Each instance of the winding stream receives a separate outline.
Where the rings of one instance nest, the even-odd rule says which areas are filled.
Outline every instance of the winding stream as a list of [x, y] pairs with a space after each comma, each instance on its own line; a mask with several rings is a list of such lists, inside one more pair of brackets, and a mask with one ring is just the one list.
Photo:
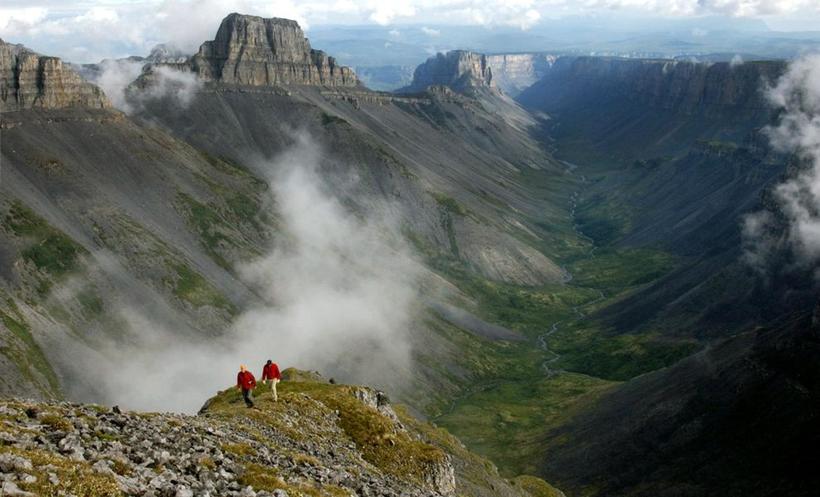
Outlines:
[[[548, 338], [558, 331], [563, 320], [552, 323], [549, 330], [538, 336], [538, 344], [540, 348], [551, 356], [542, 362], [542, 368], [546, 377], [552, 377], [564, 371], [551, 366], [558, 361], [562, 356], [548, 347]], [[594, 258], [597, 247], [592, 238], [580, 231], [578, 223], [576, 221], [576, 212], [580, 191], [576, 191], [571, 194], [570, 199], [570, 207], [569, 212], [573, 230], [578, 237], [589, 241], [591, 245], [588, 255], [590, 258]], [[606, 297], [603, 291], [597, 290], [598, 294], [598, 298], [580, 305], [572, 306], [572, 311], [580, 319], [584, 319], [586, 316], [579, 307], [592, 305], [605, 299]], [[562, 161], [566, 167], [569, 174], [574, 174], [577, 165]], [[562, 268], [565, 272], [564, 283], [568, 283], [573, 279], [573, 275], [564, 267]], [[587, 180], [586, 175], [580, 175], [581, 184], [586, 184]]]

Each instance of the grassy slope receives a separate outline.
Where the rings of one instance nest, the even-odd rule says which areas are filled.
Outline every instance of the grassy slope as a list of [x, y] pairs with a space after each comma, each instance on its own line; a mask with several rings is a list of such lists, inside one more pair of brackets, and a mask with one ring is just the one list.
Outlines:
[[[273, 402], [267, 388], [259, 388], [255, 400], [259, 410], [245, 410], [240, 393], [233, 388], [221, 392], [208, 403], [207, 414], [226, 420], [247, 419], [263, 423], [296, 439], [314, 435], [304, 431], [305, 427], [293, 427], [276, 414], [279, 410], [297, 409], [300, 416], [325, 418], [333, 413], [338, 413], [338, 424], [344, 436], [353, 441], [365, 460], [385, 473], [414, 484], [424, 484], [424, 474], [431, 465], [440, 464], [448, 454], [456, 469], [458, 495], [482, 495], [486, 492], [500, 492], [496, 495], [514, 495], [540, 497], [557, 497], [561, 494], [544, 481], [537, 478], [529, 477], [509, 482], [500, 477], [496, 468], [491, 462], [469, 451], [449, 433], [415, 417], [402, 405], [395, 406], [399, 419], [407, 431], [396, 431], [393, 421], [355, 398], [354, 391], [360, 387], [326, 383], [320, 376], [292, 369], [283, 371], [284, 381], [278, 386], [280, 402]], [[247, 470], [245, 482], [257, 488], [282, 488], [275, 485], [269, 487], [265, 482], [275, 482], [268, 469], [251, 466]], [[235, 423], [239, 430], [245, 430], [245, 423]], [[332, 436], [327, 431], [321, 436]]]

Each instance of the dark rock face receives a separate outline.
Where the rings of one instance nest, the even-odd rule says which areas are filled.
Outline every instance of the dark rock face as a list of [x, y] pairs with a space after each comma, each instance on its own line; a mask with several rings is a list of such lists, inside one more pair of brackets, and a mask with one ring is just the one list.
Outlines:
[[356, 86], [359, 82], [351, 69], [337, 65], [336, 60], [321, 51], [313, 50], [297, 22], [285, 19], [230, 14], [222, 22], [214, 40], [203, 43], [198, 53], [191, 58], [193, 70], [204, 80], [254, 86], [267, 86], [281, 84], [340, 86]]
[[467, 51], [455, 50], [444, 54], [440, 53], [430, 58], [423, 64], [417, 67], [414, 73], [413, 82], [402, 91], [422, 91], [431, 86], [439, 85], [449, 87], [454, 90], [461, 92], [478, 87], [494, 87], [493, 74], [489, 64], [487, 56]]
[[761, 87], [761, 80], [774, 80], [782, 71], [785, 66], [783, 62], [751, 62], [734, 66], [726, 62], [710, 64], [670, 60], [628, 59], [605, 57], [558, 58], [543, 81], [522, 93], [519, 100], [528, 106], [540, 107], [544, 110], [567, 106], [571, 103], [595, 93], [610, 99], [623, 98], [639, 105], [647, 105], [657, 109], [673, 110], [689, 114], [700, 112], [713, 115], [728, 111], [744, 110], [748, 112], [768, 109]]
[[6, 43], [0, 40], [0, 111], [6, 112], [33, 108], [56, 109], [69, 107], [104, 108], [110, 107], [109, 101], [98, 87], [85, 81], [73, 70], [58, 58], [42, 56], [20, 45]]
[[672, 368], [657, 371], [624, 384], [583, 411], [556, 434], [544, 471], [546, 475], [560, 475], [557, 481], [574, 494], [586, 494], [584, 488], [595, 487], [594, 495], [621, 496], [640, 496], [815, 495], [819, 477], [806, 454], [812, 453], [820, 440], [817, 406], [820, 399], [820, 375], [816, 366], [820, 353], [820, 337], [816, 318], [809, 313], [787, 317], [772, 327], [735, 336], [681, 362]]

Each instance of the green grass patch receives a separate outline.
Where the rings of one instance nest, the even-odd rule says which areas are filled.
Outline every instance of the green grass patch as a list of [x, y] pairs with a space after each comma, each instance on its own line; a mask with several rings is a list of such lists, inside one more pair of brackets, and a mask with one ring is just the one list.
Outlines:
[[175, 278], [172, 283], [174, 295], [196, 307], [209, 306], [221, 308], [231, 313], [235, 313], [236, 309], [227, 299], [202, 276], [184, 264], [174, 263], [171, 267], [175, 273]]
[[255, 449], [248, 444], [244, 443], [227, 443], [222, 445], [222, 450], [228, 453], [238, 456], [248, 456], [255, 455], [256, 453]]
[[651, 334], [638, 334], [607, 335], [594, 327], [568, 326], [562, 328], [548, 340], [550, 348], [563, 356], [554, 366], [569, 370], [611, 380], [626, 380], [647, 372], [666, 367], [695, 352], [700, 346], [693, 340], [675, 339], [662, 337]]
[[439, 206], [447, 212], [456, 215], [463, 217], [467, 215], [468, 213], [467, 209], [462, 206], [456, 199], [440, 192], [431, 192], [431, 194]]
[[102, 300], [98, 295], [93, 287], [88, 287], [77, 294], [77, 299], [80, 305], [83, 316], [87, 319], [92, 319], [101, 315], [104, 311], [104, 304]]
[[321, 120], [323, 126], [328, 126], [334, 124], [349, 124], [346, 120], [338, 116], [323, 112], [322, 111]]
[[[0, 453], [11, 453], [29, 459], [33, 465], [33, 469], [30, 473], [36, 477], [36, 481], [32, 483], [19, 483], [20, 488], [39, 497], [55, 497], [69, 495], [80, 497], [118, 497], [124, 495], [119, 488], [113, 477], [96, 473], [88, 462], [76, 462], [55, 453], [31, 449], [24, 450], [0, 446]], [[55, 473], [60, 481], [56, 484], [50, 483], [48, 476], [49, 471]]]
[[[280, 424], [275, 411], [298, 403], [300, 415], [324, 419], [338, 412], [338, 424], [347, 439], [353, 441], [364, 459], [388, 474], [419, 484], [425, 484], [425, 476], [431, 465], [441, 463], [446, 456], [442, 450], [414, 438], [407, 433], [397, 429], [392, 420], [358, 400], [354, 395], [354, 387], [307, 381], [284, 381], [278, 386], [280, 402], [273, 402], [266, 388], [257, 391], [258, 395], [254, 402], [260, 409], [246, 409], [236, 388], [225, 390], [209, 401], [207, 412], [230, 419], [246, 417], [258, 422], [272, 425], [298, 441], [304, 434], [297, 429]], [[302, 457], [301, 462], [314, 464], [317, 460]], [[265, 481], [274, 481], [272, 476]], [[296, 453], [294, 461], [299, 457]]]
[[22, 258], [31, 262], [40, 270], [48, 274], [49, 278], [42, 279], [37, 288], [40, 294], [46, 294], [57, 279], [74, 270], [78, 267], [79, 256], [86, 252], [83, 248], [62, 232], [54, 228], [30, 209], [18, 201], [13, 201], [3, 221], [4, 226], [17, 236], [28, 240], [27, 246], [23, 248], [20, 254]]
[[82, 250], [75, 242], [62, 233], [53, 233], [35, 244], [23, 250], [21, 254], [24, 258], [34, 263], [37, 268], [57, 277], [61, 276], [71, 271], [77, 267], [77, 259]]
[[543, 457], [543, 437], [550, 427], [556, 426], [565, 419], [571, 409], [598, 396], [613, 383], [579, 374], [565, 373], [550, 378], [540, 377], [498, 383], [477, 391], [458, 401], [451, 412], [435, 418], [436, 423], [455, 434], [472, 450], [493, 460], [504, 475], [511, 476], [537, 473], [538, 463]]
[[620, 250], [606, 249], [597, 251], [594, 257], [590, 257], [576, 261], [568, 267], [573, 276], [572, 285], [606, 290], [610, 293], [652, 282], [675, 268], [679, 262], [675, 256], [667, 252], [650, 249], [626, 249]]
[[631, 214], [628, 208], [612, 200], [605, 198], [603, 194], [599, 193], [582, 200], [577, 207], [575, 220], [579, 231], [594, 241], [594, 245], [604, 246], [612, 243], [630, 230], [631, 226]]
[[[7, 302], [11, 309], [8, 313], [0, 310], [0, 319], [5, 327], [19, 339], [23, 348], [20, 350], [15, 347], [5, 347], [2, 352], [17, 364], [21, 372], [32, 380], [36, 380], [32, 370], [37, 371], [47, 383], [48, 395], [59, 395], [59, 380], [42, 350], [33, 338], [30, 328], [23, 318], [13, 300], [9, 299]], [[34, 384], [40, 384], [40, 381], [33, 381]]]
[[523, 490], [533, 497], [564, 497], [564, 494], [557, 489], [540, 478], [528, 475], [522, 475], [514, 478], [512, 481], [513, 486]]
[[273, 467], [251, 463], [245, 465], [239, 481], [242, 486], [250, 486], [257, 491], [273, 492], [277, 490], [284, 490], [289, 496], [300, 497], [350, 497], [350, 491], [331, 484], [312, 484], [305, 482], [287, 482], [279, 476], [278, 471]]
[[217, 211], [212, 207], [207, 204], [198, 201], [189, 195], [184, 193], [179, 193], [177, 197], [187, 209], [188, 213], [187, 219], [191, 225], [200, 236], [200, 240], [207, 251], [220, 265], [226, 267], [231, 267], [220, 252], [224, 245], [233, 245], [232, 241], [223, 231], [220, 226], [223, 222]]

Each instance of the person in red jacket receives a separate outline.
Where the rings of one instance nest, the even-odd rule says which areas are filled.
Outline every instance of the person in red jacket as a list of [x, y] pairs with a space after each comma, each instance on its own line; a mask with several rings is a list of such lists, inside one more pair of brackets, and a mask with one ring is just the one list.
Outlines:
[[269, 359], [266, 363], [263, 368], [262, 377], [262, 381], [266, 383], [269, 379], [271, 383], [271, 389], [274, 401], [278, 401], [277, 386], [278, 383], [281, 379], [281, 374], [277, 364], [273, 362]]
[[243, 398], [248, 408], [255, 407], [251, 397], [252, 391], [256, 386], [256, 381], [254, 376], [251, 372], [247, 370], [246, 366], [241, 365], [240, 370], [237, 376], [237, 388], [242, 391]]

